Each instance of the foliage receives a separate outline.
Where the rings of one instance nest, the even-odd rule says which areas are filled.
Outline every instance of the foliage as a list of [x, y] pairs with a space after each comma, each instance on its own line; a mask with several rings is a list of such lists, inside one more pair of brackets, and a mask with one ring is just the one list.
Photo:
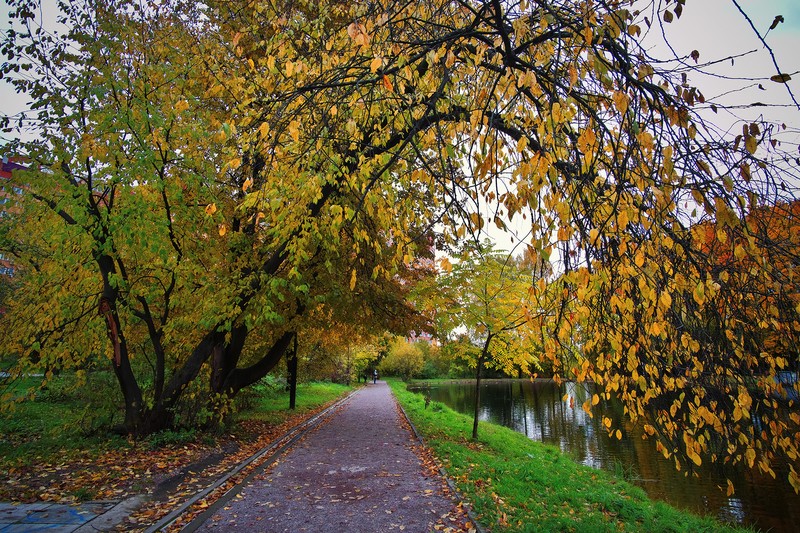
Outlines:
[[398, 338], [391, 344], [387, 356], [380, 362], [379, 371], [381, 375], [394, 376], [399, 376], [405, 381], [417, 376], [422, 372], [425, 362], [424, 355], [417, 343], [411, 343], [402, 338]]
[[[76, 368], [102, 361], [114, 368], [125, 403], [125, 426], [133, 433], [147, 433], [171, 424], [170, 412], [197, 378], [210, 386], [192, 389], [233, 396], [272, 370], [302, 327], [321, 305], [340, 323], [362, 320], [374, 331], [391, 324], [397, 330], [410, 323], [409, 288], [430, 269], [418, 260], [434, 246], [451, 252], [464, 239], [476, 242], [488, 223], [502, 230], [524, 223], [531, 262], [542, 276], [527, 297], [532, 330], [544, 356], [565, 376], [592, 380], [625, 402], [630, 418], [648, 418], [666, 453], [682, 464], [697, 463], [702, 457], [742, 461], [768, 471], [775, 457], [796, 465], [800, 420], [791, 404], [791, 417], [770, 393], [781, 361], [791, 368], [796, 358], [797, 309], [769, 299], [748, 311], [747, 319], [733, 315], [722, 320], [718, 336], [684, 325], [718, 313], [720, 297], [740, 316], [742, 279], [714, 275], [716, 262], [698, 243], [694, 228], [708, 223], [751, 257], [752, 286], [793, 292], [793, 253], [752, 228], [752, 213], [791, 202], [798, 173], [776, 126], [747, 120], [728, 134], [703, 120], [708, 102], [686, 73], [703, 68], [698, 51], [676, 63], [650, 57], [653, 47], [643, 41], [657, 25], [678, 22], [686, 1], [646, 0], [632, 9], [629, 1], [543, 0], [517, 2], [164, 1], [151, 9], [134, 0], [63, 2], [65, 34], [36, 31], [37, 0], [8, 0], [16, 24], [1, 46], [8, 59], [1, 72], [33, 100], [36, 140], [22, 146], [34, 171], [20, 178], [28, 191], [21, 215], [25, 229], [13, 234], [25, 277], [9, 302], [3, 341], [25, 368]], [[781, 345], [767, 352], [744, 341], [779, 323]], [[706, 432], [726, 433], [729, 446], [710, 447]], [[771, 80], [791, 92], [790, 75], [776, 71]], [[753, 426], [739, 423], [757, 413]], [[800, 489], [796, 467], [790, 481]]]
[[493, 250], [491, 244], [487, 242], [474, 249], [467, 247], [455, 265], [451, 265], [449, 260], [443, 261], [448, 266], [431, 284], [423, 285], [420, 292], [423, 301], [435, 315], [440, 335], [446, 338], [453, 332], [465, 331], [474, 344], [484, 348], [477, 358], [471, 361], [470, 366], [474, 367], [479, 364], [494, 367], [512, 375], [520, 367], [526, 372], [536, 364], [528, 340], [533, 336], [522, 330], [527, 324], [531, 312], [528, 301], [531, 273], [521, 269], [518, 263], [504, 252]]
[[312, 314], [318, 321], [318, 325], [312, 325], [303, 329], [299, 334], [300, 374], [304, 380], [327, 380], [348, 384], [353, 380], [360, 380], [376, 366], [379, 353], [380, 336], [372, 334], [363, 322], [352, 321], [340, 322], [335, 320], [324, 309]]
[[22, 378], [5, 382], [0, 389], [3, 394], [27, 396], [32, 388], [38, 390], [29, 401], [15, 404], [13, 411], [3, 413], [0, 417], [0, 456], [5, 461], [28, 463], [39, 457], [71, 457], [80, 451], [105, 446], [125, 448], [127, 442], [112, 433], [115, 409], [110, 409], [106, 402], [113, 401], [116, 390], [109, 372], [88, 376], [88, 386], [74, 387], [78, 381], [72, 375], [62, 374], [52, 380], [45, 389], [36, 389], [41, 380], [34, 377]]
[[414, 343], [423, 355], [424, 365], [419, 377], [424, 379], [443, 378], [448, 376], [452, 362], [447, 353], [442, 350], [438, 343], [431, 342], [419, 340]]
[[[237, 113], [214, 80], [232, 81], [205, 60], [235, 60], [226, 43], [214, 41], [228, 30], [208, 19], [202, 7], [175, 1], [149, 11], [136, 1], [61, 4], [63, 24], [71, 30], [63, 35], [37, 32], [35, 1], [14, 1], [11, 13], [19, 22], [8, 34], [3, 50], [32, 75], [14, 78], [17, 88], [34, 98], [40, 136], [24, 147], [33, 169], [15, 178], [27, 190], [10, 237], [25, 275], [3, 322], [5, 349], [20, 356], [19, 372], [78, 369], [104, 361], [115, 371], [125, 403], [125, 429], [139, 435], [177, 425], [223, 419], [229, 398], [264, 375], [277, 364], [297, 331], [320, 314], [358, 328], [400, 329], [412, 312], [402, 297], [415, 275], [410, 265], [386, 265], [384, 275], [372, 277], [380, 254], [340, 252], [358, 237], [377, 239], [377, 227], [351, 223], [337, 224], [334, 242], [305, 226], [305, 220], [331, 216], [312, 207], [305, 191], [291, 197], [297, 213], [286, 222], [284, 205], [254, 206], [248, 188], [285, 187], [282, 175], [294, 162], [268, 179], [265, 159], [244, 146], [226, 145], [234, 136]], [[227, 151], [244, 149], [247, 165], [229, 164]], [[19, 71], [19, 64], [4, 65], [5, 76]], [[316, 180], [306, 181], [300, 172], [297, 183], [325, 187]], [[379, 250], [390, 252], [398, 246], [383, 242]], [[416, 231], [415, 221], [406, 221], [407, 230]], [[288, 188], [272, 199], [286, 198]]]
[[481, 438], [477, 442], [464, 439], [463, 435], [471, 423], [470, 417], [459, 414], [442, 405], [425, 407], [424, 396], [407, 391], [402, 383], [390, 382], [394, 393], [418, 430], [456, 483], [458, 489], [469, 501], [481, 524], [496, 532], [571, 531], [661, 531], [690, 532], [746, 531], [718, 523], [710, 518], [701, 518], [675, 509], [663, 503], [650, 501], [641, 489], [607, 473], [576, 464], [556, 448], [539, 443], [509, 429], [491, 424], [482, 424]]

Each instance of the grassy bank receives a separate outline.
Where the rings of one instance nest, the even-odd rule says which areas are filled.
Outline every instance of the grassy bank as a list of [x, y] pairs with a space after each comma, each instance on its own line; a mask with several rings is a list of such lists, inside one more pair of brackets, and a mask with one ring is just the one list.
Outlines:
[[506, 428], [491, 424], [481, 424], [477, 443], [470, 440], [472, 419], [435, 402], [426, 409], [423, 395], [407, 392], [404, 382], [389, 382], [397, 398], [426, 442], [440, 459], [461, 493], [471, 504], [481, 523], [495, 532], [606, 532], [692, 532], [749, 531], [728, 526], [678, 510], [664, 503], [649, 500], [643, 490], [609, 474], [577, 464], [556, 448], [532, 441], [523, 435]]

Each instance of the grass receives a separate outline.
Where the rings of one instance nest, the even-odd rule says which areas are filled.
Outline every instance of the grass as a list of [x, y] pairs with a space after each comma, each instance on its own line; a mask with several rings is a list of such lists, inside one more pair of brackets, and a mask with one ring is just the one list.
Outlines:
[[36, 388], [42, 378], [24, 378], [8, 384], [0, 390], [13, 396], [27, 395], [28, 391], [35, 390], [32, 398], [15, 404], [10, 411], [0, 413], [0, 464], [8, 462], [22, 464], [53, 458], [67, 459], [75, 453], [113, 448], [121, 448], [129, 445], [125, 438], [107, 432], [102, 426], [112, 426], [113, 414], [103, 415], [87, 404], [83, 395], [69, 393], [69, 376], [54, 378], [46, 389]]
[[464, 497], [471, 503], [480, 523], [495, 532], [722, 532], [749, 531], [675, 509], [667, 504], [650, 500], [642, 490], [611, 474], [577, 464], [556, 448], [532, 441], [523, 435], [501, 426], [483, 423], [479, 426], [479, 440], [470, 440], [472, 419], [434, 401], [426, 410], [424, 396], [406, 390], [406, 385], [398, 381], [389, 381], [394, 393], [417, 429], [442, 463]]

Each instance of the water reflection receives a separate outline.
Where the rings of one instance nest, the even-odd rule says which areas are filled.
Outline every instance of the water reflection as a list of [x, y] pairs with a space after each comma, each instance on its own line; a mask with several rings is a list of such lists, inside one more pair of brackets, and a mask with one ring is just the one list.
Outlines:
[[[776, 468], [777, 479], [745, 469], [724, 468], [705, 465], [697, 469], [700, 478], [676, 471], [672, 461], [667, 461], [656, 450], [653, 440], [643, 440], [641, 429], [623, 421], [622, 406], [617, 402], [602, 402], [593, 408], [592, 418], [580, 406], [594, 394], [590, 385], [570, 383], [559, 385], [547, 380], [493, 380], [482, 384], [480, 419], [507, 426], [525, 434], [532, 439], [557, 446], [578, 461], [588, 466], [622, 472], [651, 496], [699, 513], [714, 515], [721, 520], [755, 526], [763, 530], [778, 531], [800, 531], [800, 499], [785, 480], [787, 468]], [[474, 404], [474, 383], [452, 383], [432, 387], [428, 390], [432, 400], [441, 402], [460, 412], [471, 414]], [[615, 428], [621, 428], [622, 440], [609, 436], [601, 424], [604, 416], [613, 419]], [[722, 487], [726, 487], [726, 477], [733, 481], [737, 491], [734, 497], [727, 497]]]

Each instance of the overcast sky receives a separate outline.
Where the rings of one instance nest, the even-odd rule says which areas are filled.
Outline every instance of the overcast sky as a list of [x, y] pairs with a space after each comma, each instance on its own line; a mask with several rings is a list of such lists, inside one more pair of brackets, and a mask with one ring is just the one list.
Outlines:
[[[776, 109], [753, 108], [736, 110], [737, 116], [754, 119], [763, 114], [767, 119], [785, 121], [792, 127], [800, 128], [800, 111], [793, 107], [785, 86], [768, 80], [776, 71], [771, 59], [731, 0], [688, 0], [681, 19], [665, 26], [669, 40], [679, 54], [688, 55], [693, 50], [700, 51], [700, 63], [723, 58], [751, 50], [758, 52], [736, 60], [732, 66], [730, 61], [721, 62], [714, 70], [718, 74], [732, 78], [760, 77], [763, 90], [754, 85], [746, 91], [738, 91], [724, 97], [721, 103], [739, 105], [757, 102], [783, 105]], [[783, 15], [785, 22], [777, 26], [767, 37], [767, 42], [773, 49], [782, 71], [793, 76], [788, 85], [800, 101], [800, 0], [739, 0], [739, 3], [762, 34], [768, 29], [776, 15]], [[719, 79], [707, 79], [692, 73], [689, 82], [698, 84], [707, 100], [747, 84], [740, 79], [726, 82]], [[26, 99], [14, 93], [13, 87], [0, 80], [0, 114], [13, 115], [26, 108]], [[4, 33], [8, 26], [7, 3], [3, 0], [0, 28]], [[728, 113], [720, 113], [717, 119], [726, 126], [734, 120]], [[45, 4], [55, 5], [54, 0], [45, 0]], [[667, 50], [653, 50], [661, 55]]]

